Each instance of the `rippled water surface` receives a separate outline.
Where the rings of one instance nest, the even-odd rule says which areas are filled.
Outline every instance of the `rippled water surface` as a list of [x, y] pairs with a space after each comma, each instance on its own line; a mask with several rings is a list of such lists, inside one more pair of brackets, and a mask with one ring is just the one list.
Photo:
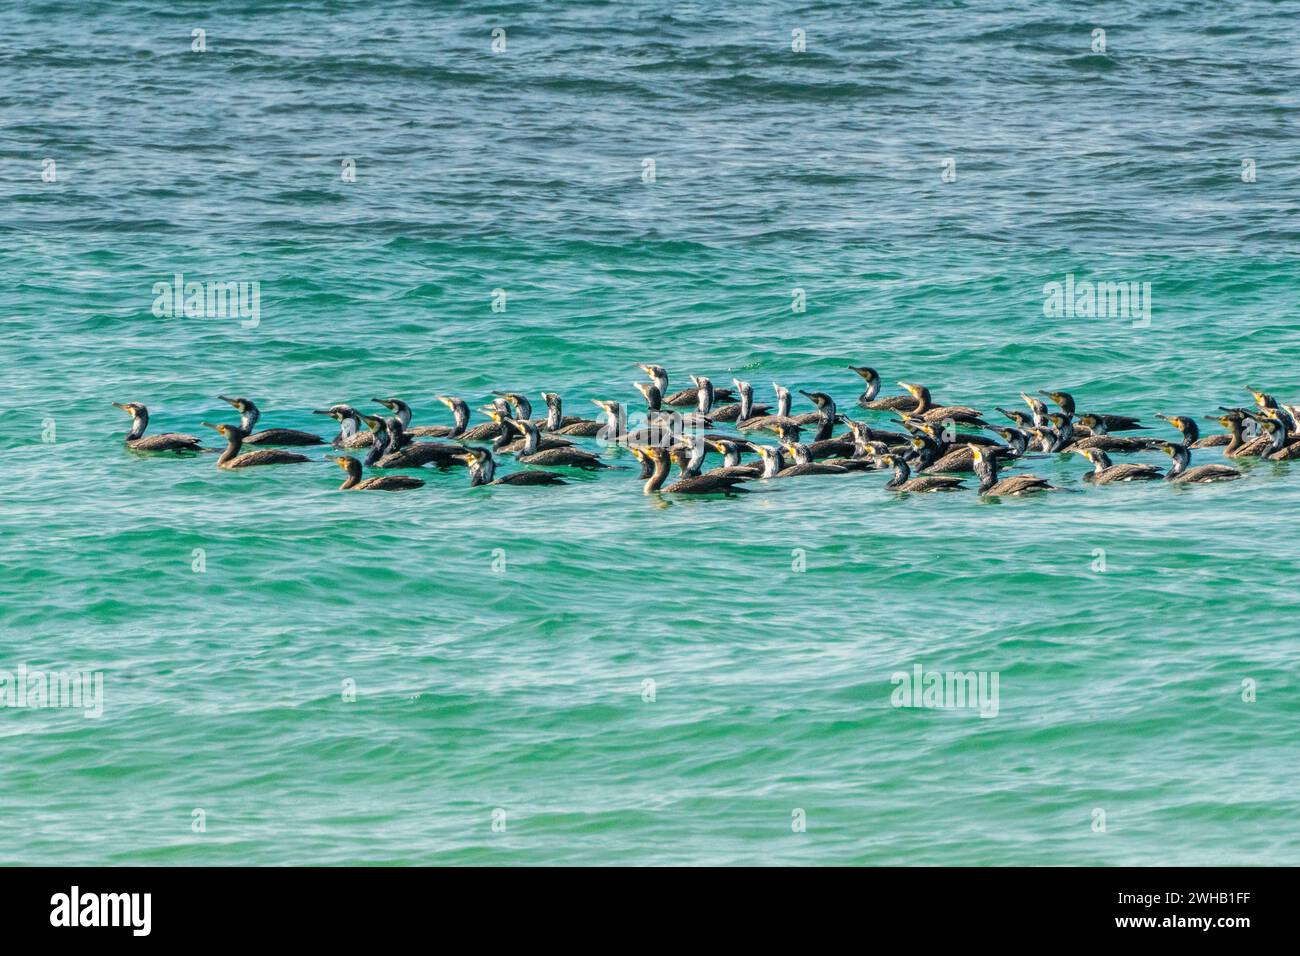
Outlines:
[[[1121, 486], [1022, 500], [888, 494], [878, 473], [767, 482], [732, 500], [643, 496], [626, 452], [605, 453], [625, 470], [575, 476], [566, 487], [467, 489], [464, 471], [429, 472], [425, 489], [397, 496], [342, 494], [330, 462], [219, 474], [210, 455], [178, 459], [127, 454], [119, 400], [146, 402], [156, 431], [234, 420], [220, 393], [255, 397], [269, 426], [322, 429], [313, 407], [399, 394], [424, 422], [447, 422], [438, 393], [482, 404], [494, 388], [563, 392], [570, 413], [593, 415], [592, 397], [633, 401], [637, 362], [756, 384], [827, 390], [852, 408], [860, 363], [982, 409], [1018, 406], [1020, 389], [1067, 388], [1087, 407], [1140, 416], [1168, 437], [1155, 412], [1203, 415], [1259, 386], [1297, 401], [1300, 4], [944, 2], [494, 3], [132, 3], [9, 3], [0, 10], [0, 315], [4, 378], [0, 667], [103, 672], [104, 716], [48, 709], [0, 709], [0, 860], [12, 863], [394, 863], [1251, 864], [1300, 860], [1296, 599], [1300, 473], [1292, 463], [1245, 463], [1246, 481], [1205, 487]], [[922, 669], [997, 672], [999, 713], [891, 707], [891, 674]], [[173, 277], [260, 282], [260, 321], [155, 317], [153, 286]], [[1043, 286], [1066, 278], [1152, 283], [1151, 320], [1043, 316]], [[1033, 461], [1034, 472], [1077, 489], [1084, 464], [1077, 458]]]

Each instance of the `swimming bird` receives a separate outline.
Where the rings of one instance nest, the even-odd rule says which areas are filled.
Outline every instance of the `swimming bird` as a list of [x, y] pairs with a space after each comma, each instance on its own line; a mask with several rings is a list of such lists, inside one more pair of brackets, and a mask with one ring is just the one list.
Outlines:
[[383, 475], [362, 480], [362, 463], [356, 458], [349, 455], [326, 455], [327, 459], [335, 461], [348, 475], [339, 490], [367, 490], [398, 491], [421, 487], [426, 483], [421, 479], [403, 475]]
[[1134, 453], [1147, 450], [1151, 447], [1151, 439], [1131, 436], [1113, 436], [1109, 434], [1105, 417], [1094, 413], [1087, 413], [1079, 418], [1077, 422], [1090, 430], [1090, 435], [1076, 438], [1071, 444], [1068, 450], [1079, 451], [1090, 448], [1113, 453]]
[[1190, 452], [1186, 445], [1167, 442], [1160, 442], [1155, 447], [1171, 456], [1173, 462], [1172, 466], [1165, 476], [1165, 480], [1174, 483], [1205, 483], [1243, 478], [1242, 472], [1229, 466], [1215, 463], [1188, 468], [1190, 460]]
[[1260, 419], [1260, 423], [1270, 444], [1260, 453], [1262, 458], [1276, 461], [1300, 458], [1300, 440], [1294, 440], [1281, 417], [1276, 415]]
[[[462, 445], [443, 442], [412, 442], [405, 434], [400, 421], [396, 416], [381, 420], [373, 416], [363, 416], [363, 421], [376, 432], [376, 446], [367, 457], [366, 464], [385, 469], [414, 468], [432, 464], [440, 468], [452, 467], [460, 460], [459, 456], [464, 450]], [[385, 438], [380, 439], [381, 432]]]
[[663, 488], [670, 466], [669, 454], [663, 448], [638, 446], [631, 449], [638, 457], [649, 456], [655, 468], [643, 488], [645, 494], [654, 494], [662, 488], [664, 492], [676, 494], [732, 494], [748, 490], [737, 487], [749, 477], [717, 470], [691, 477], [685, 477]]
[[[702, 409], [686, 414], [674, 411], [666, 412], [662, 409], [662, 397], [657, 386], [652, 383], [634, 382], [634, 387], [643, 394], [647, 407], [647, 419], [654, 421], [663, 420], [671, 432], [683, 428], [700, 428], [711, 427], [713, 423], [706, 411]], [[701, 406], [712, 401], [707, 397], [711, 392], [699, 391]]]
[[562, 411], [562, 399], [558, 392], [542, 392], [541, 395], [547, 406], [547, 416], [542, 426], [543, 430], [554, 434], [571, 435], [581, 437], [594, 437], [604, 427], [601, 422], [576, 416], [563, 416]]
[[[1140, 430], [1146, 428], [1137, 418], [1128, 416], [1090, 413], [1096, 418], [1103, 422], [1106, 430], [1112, 432], [1130, 430]], [[1039, 394], [1046, 396], [1059, 406], [1062, 412], [1067, 416], [1074, 417], [1076, 413], [1076, 405], [1072, 394], [1060, 391], [1046, 391], [1040, 390]]]
[[540, 447], [541, 435], [536, 425], [526, 420], [508, 420], [508, 424], [522, 435], [522, 446], [515, 452], [518, 463], [532, 465], [575, 467], [592, 470], [610, 468], [598, 456], [588, 451], [574, 447], [567, 443], [562, 446]]
[[910, 410], [910, 414], [921, 417], [928, 422], [939, 422], [950, 420], [956, 423], [968, 424], [982, 427], [986, 425], [978, 410], [967, 406], [933, 406], [930, 389], [923, 385], [901, 382], [897, 383], [910, 393], [916, 400], [916, 407]]
[[372, 447], [374, 439], [374, 432], [363, 429], [361, 415], [355, 408], [346, 404], [335, 404], [326, 409], [314, 409], [313, 414], [327, 415], [335, 419], [340, 425], [340, 432], [330, 443], [333, 448], [357, 449]]
[[238, 410], [241, 416], [240, 429], [246, 433], [244, 444], [258, 444], [300, 446], [323, 444], [324, 440], [320, 436], [300, 430], [281, 428], [266, 429], [255, 433], [251, 431], [260, 418], [261, 412], [252, 401], [246, 398], [221, 396], [217, 397], [228, 403]]
[[783, 445], [784, 449], [795, 463], [781, 470], [776, 477], [794, 477], [812, 475], [843, 474], [849, 470], [842, 466], [818, 462], [814, 462], [808, 447], [802, 443], [790, 442]]
[[495, 475], [496, 463], [489, 449], [468, 446], [458, 458], [468, 466], [470, 473], [470, 487], [486, 485], [534, 485], [567, 484], [562, 474], [536, 469], [529, 469], [498, 477]]
[[1296, 417], [1297, 413], [1293, 406], [1283, 405], [1272, 395], [1247, 387], [1247, 391], [1251, 393], [1258, 406], [1265, 412], [1275, 411], [1289, 433], [1298, 431]]
[[1045, 480], [1030, 474], [1019, 474], [999, 480], [998, 473], [998, 462], [996, 456], [985, 454], [985, 450], [977, 446], [973, 446], [974, 470], [980, 480], [979, 494], [987, 496], [1015, 496], [1042, 491], [1060, 490]]
[[889, 454], [878, 457], [878, 467], [892, 467], [895, 473], [885, 484], [885, 488], [899, 492], [917, 493], [960, 490], [965, 487], [963, 479], [954, 476], [942, 475], [923, 475], [911, 478], [910, 466], [903, 457]]
[[[1244, 426], [1248, 413], [1240, 409], [1221, 409], [1225, 413], [1220, 416], [1210, 416], [1208, 420], [1214, 420], [1227, 429], [1227, 436], [1208, 436], [1209, 438], [1226, 437], [1227, 440], [1223, 447], [1223, 456], [1232, 458], [1256, 455], [1270, 443], [1266, 435], [1257, 438], [1248, 443], [1244, 437]], [[1207, 447], [1204, 443], [1208, 439], [1202, 439], [1190, 447]], [[1262, 441], [1264, 443], [1258, 448], [1248, 449], [1247, 445]]]
[[745, 432], [753, 430], [775, 430], [778, 425], [785, 424], [799, 424], [791, 415], [792, 395], [788, 389], [778, 383], [773, 383], [773, 388], [777, 398], [776, 411], [769, 415], [755, 416], [736, 426], [739, 431]]
[[[401, 423], [405, 434], [414, 437], [455, 437], [462, 431], [468, 420], [468, 411], [466, 408], [466, 417], [464, 425], [459, 421], [454, 425], [430, 425], [412, 426], [412, 410], [406, 402], [396, 398], [372, 398], [373, 401], [388, 408]], [[451, 404], [444, 402], [454, 413], [455, 409]]]
[[463, 431], [460, 435], [456, 436], [460, 441], [481, 441], [500, 438], [506, 429], [502, 423], [504, 419], [513, 417], [513, 408], [503, 399], [497, 398], [487, 408], [498, 413], [499, 417], [494, 417], [489, 413], [490, 421], [476, 425]]
[[1154, 480], [1160, 479], [1164, 473], [1153, 465], [1132, 463], [1113, 464], [1106, 452], [1097, 448], [1073, 449], [1094, 465], [1093, 470], [1083, 475], [1083, 481], [1099, 485], [1120, 482]]
[[521, 393], [498, 391], [492, 391], [493, 395], [504, 399], [512, 408], [514, 418], [527, 420], [532, 418], [532, 406], [530, 400]]
[[202, 422], [204, 426], [215, 430], [227, 439], [227, 446], [218, 459], [217, 465], [220, 470], [231, 470], [256, 466], [305, 462], [311, 460], [305, 455], [276, 448], [265, 448], [240, 455], [241, 448], [246, 436], [245, 430], [239, 426]]
[[753, 399], [753, 390], [751, 384], [734, 378], [733, 383], [739, 396], [739, 402], [713, 408], [708, 414], [710, 418], [717, 422], [734, 422], [739, 424], [764, 414], [770, 410], [771, 406], [766, 404], [754, 404]]
[[1032, 417], [1033, 426], [1044, 427], [1048, 424], [1048, 409], [1046, 403], [1041, 400], [1022, 391], [1020, 396], [1030, 409]]
[[[855, 447], [855, 442], [850, 438], [827, 438], [803, 444], [811, 458], [841, 457], [851, 455]], [[782, 446], [801, 442], [801, 426], [791, 423], [781, 423], [774, 427]], [[818, 434], [822, 434], [823, 430], [819, 429]]]
[[865, 390], [858, 396], [857, 403], [863, 409], [883, 411], [912, 411], [917, 403], [916, 398], [910, 394], [877, 398], [882, 384], [879, 374], [874, 368], [863, 366], [848, 366], [850, 370], [862, 377], [866, 385]]
[[[699, 387], [698, 383], [691, 387], [671, 394], [667, 393], [667, 373], [660, 366], [637, 366], [642, 368], [653, 378], [663, 397], [663, 404], [678, 407], [686, 407], [699, 404]], [[730, 388], [715, 389], [710, 396], [710, 401], [722, 401], [731, 402], [736, 400], [737, 396]], [[693, 382], [697, 376], [691, 375]]]
[[651, 424], [628, 433], [626, 411], [622, 403], [610, 400], [592, 399], [593, 403], [605, 412], [607, 419], [597, 436], [600, 440], [628, 444], [664, 446], [671, 444], [676, 438], [671, 418], [651, 420]]
[[[750, 478], [757, 478], [762, 476], [763, 466], [761, 461], [745, 464], [741, 462], [741, 452], [739, 446], [732, 440], [723, 438], [715, 439], [706, 437], [705, 442], [716, 451], [723, 455], [724, 463], [713, 471], [725, 469], [735, 474]], [[648, 477], [648, 473], [642, 477]]]
[[121, 403], [113, 402], [114, 406], [125, 411], [133, 417], [132, 426], [125, 439], [126, 446], [133, 451], [146, 452], [202, 452], [199, 437], [183, 433], [162, 433], [149, 436], [143, 435], [149, 423], [149, 412], [144, 404], [136, 402]]
[[503, 426], [502, 432], [492, 443], [493, 454], [520, 454], [526, 446], [526, 435], [516, 427], [525, 423], [533, 426], [538, 435], [535, 451], [573, 447], [573, 442], [568, 439], [550, 434], [542, 435], [535, 422], [528, 420], [521, 421], [504, 415], [496, 407], [486, 407], [482, 409], [494, 420]]

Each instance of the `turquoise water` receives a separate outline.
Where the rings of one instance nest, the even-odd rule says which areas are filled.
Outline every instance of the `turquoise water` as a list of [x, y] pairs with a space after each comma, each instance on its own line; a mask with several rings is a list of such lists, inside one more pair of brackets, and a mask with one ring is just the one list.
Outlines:
[[[0, 322], [4, 359], [0, 667], [103, 672], [103, 717], [56, 709], [0, 709], [3, 863], [728, 864], [1257, 864], [1300, 860], [1296, 598], [1300, 473], [1294, 464], [1246, 463], [1247, 481], [1202, 487], [1122, 486], [1023, 500], [889, 495], [879, 474], [759, 483], [735, 500], [645, 497], [631, 470], [575, 476], [567, 487], [467, 489], [464, 472], [428, 473], [426, 488], [399, 496], [341, 494], [330, 462], [219, 474], [211, 456], [182, 459], [128, 455], [117, 400], [147, 403], [157, 432], [234, 419], [219, 393], [257, 399], [266, 425], [321, 429], [312, 407], [399, 394], [424, 422], [447, 422], [442, 392], [482, 405], [493, 388], [561, 391], [577, 415], [596, 397], [633, 401], [637, 362], [756, 384], [825, 389], [852, 406], [857, 363], [931, 386], [940, 401], [1016, 407], [1020, 389], [1066, 388], [1105, 412], [1205, 414], [1256, 385], [1297, 401], [1298, 4], [1195, 4], [858, 3], [342, 4], [21, 4], [0, 10]], [[998, 673], [998, 713], [891, 707], [891, 674], [922, 668]], [[1067, 277], [1151, 283], [1151, 320], [1044, 317], [1043, 285]], [[260, 321], [154, 316], [154, 283], [186, 279], [260, 282]], [[1076, 488], [1085, 465], [1077, 458], [1033, 462], [1034, 472]]]

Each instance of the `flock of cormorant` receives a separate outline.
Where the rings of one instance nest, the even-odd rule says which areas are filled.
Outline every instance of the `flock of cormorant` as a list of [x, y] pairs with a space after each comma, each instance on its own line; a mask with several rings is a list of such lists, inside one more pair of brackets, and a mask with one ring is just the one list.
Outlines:
[[[597, 398], [604, 421], [565, 415], [559, 393], [541, 392], [548, 414], [537, 419], [525, 394], [498, 391], [482, 411], [487, 420], [471, 427], [469, 404], [454, 395], [436, 396], [451, 411], [452, 424], [412, 425], [412, 408], [399, 398], [371, 399], [391, 414], [370, 416], [345, 403], [313, 411], [337, 420], [340, 431], [330, 444], [341, 454], [325, 455], [347, 474], [340, 489], [396, 491], [419, 488], [425, 481], [407, 474], [383, 474], [363, 479], [363, 469], [467, 468], [471, 486], [564, 484], [564, 475], [549, 468], [610, 469], [596, 452], [578, 447], [572, 439], [587, 438], [628, 448], [639, 462], [645, 494], [734, 494], [750, 481], [880, 470], [893, 472], [884, 487], [896, 492], [956, 491], [967, 487], [963, 473], [974, 473], [980, 496], [1016, 496], [1060, 489], [1029, 473], [1003, 474], [1019, 460], [1078, 452], [1093, 467], [1081, 477], [1093, 485], [1158, 479], [1183, 485], [1243, 478], [1242, 472], [1222, 462], [1190, 466], [1193, 449], [1221, 448], [1224, 458], [1256, 457], [1272, 461], [1300, 458], [1300, 408], [1282, 403], [1268, 393], [1249, 388], [1256, 408], [1220, 406], [1213, 419], [1225, 432], [1202, 437], [1194, 416], [1156, 415], [1179, 433], [1178, 441], [1116, 434], [1147, 429], [1138, 419], [1122, 415], [1078, 412], [1073, 395], [1059, 390], [1038, 392], [1057, 407], [1053, 412], [1042, 398], [1021, 391], [1027, 410], [994, 407], [1010, 424], [990, 424], [980, 410], [964, 405], [936, 405], [927, 386], [899, 381], [904, 394], [881, 397], [881, 376], [870, 366], [849, 366], [866, 384], [855, 405], [866, 412], [886, 415], [903, 430], [879, 428], [844, 414], [825, 391], [802, 391], [814, 410], [794, 414], [790, 389], [774, 383], [776, 406], [755, 403], [751, 383], [733, 378], [733, 388], [716, 388], [708, 377], [691, 375], [692, 387], [668, 393], [668, 374], [661, 365], [637, 365], [650, 381], [633, 383], [645, 401], [644, 422], [630, 429], [626, 404]], [[262, 413], [248, 398], [219, 396], [240, 413], [239, 425], [202, 422], [227, 440], [216, 467], [226, 470], [313, 460], [284, 447], [327, 444], [320, 435], [288, 428], [255, 429]], [[146, 435], [150, 414], [143, 403], [114, 403], [133, 417], [125, 445], [134, 452], [208, 453], [197, 436], [179, 433]], [[1172, 459], [1168, 470], [1141, 463], [1114, 463], [1110, 456], [1160, 450]], [[508, 455], [521, 469], [499, 475], [497, 462]], [[720, 466], [704, 468], [709, 452], [722, 456]], [[679, 469], [675, 480], [665, 486], [674, 465]], [[364, 451], [364, 462], [347, 451]]]

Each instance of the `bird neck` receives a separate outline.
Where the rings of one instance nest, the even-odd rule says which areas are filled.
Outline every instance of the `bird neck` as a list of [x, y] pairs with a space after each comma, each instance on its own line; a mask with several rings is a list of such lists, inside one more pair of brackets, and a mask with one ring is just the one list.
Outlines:
[[877, 396], [882, 386], [879, 377], [866, 380], [866, 387], [858, 399], [862, 402], [869, 402], [874, 400]]
[[606, 424], [598, 436], [604, 440], [618, 440], [626, 435], [626, 413], [621, 403], [614, 406], [614, 411], [605, 410]]
[[523, 439], [524, 443], [522, 455], [531, 455], [537, 453], [539, 446], [540, 438], [538, 430], [535, 427], [529, 426], [524, 429]]
[[894, 466], [894, 477], [887, 483], [887, 487], [897, 487], [907, 482], [910, 477], [910, 467], [904, 459], [896, 459]]
[[227, 446], [224, 452], [220, 456], [218, 460], [218, 466], [224, 465], [239, 455], [242, 445], [243, 437], [239, 434], [232, 434], [227, 436]]
[[656, 458], [654, 464], [654, 470], [644, 486], [644, 494], [651, 494], [657, 491], [662, 485], [667, 477], [670, 465], [669, 457], [665, 455]]
[[370, 451], [367, 455], [365, 461], [365, 466], [372, 466], [387, 452], [389, 445], [389, 440], [386, 430], [380, 429], [373, 433], [374, 437]]
[[697, 386], [697, 409], [701, 415], [707, 415], [711, 409], [713, 404], [715, 391], [711, 381], [705, 378], [701, 384]]
[[132, 441], [138, 439], [143, 436], [148, 424], [148, 416], [147, 412], [138, 412], [133, 415], [132, 427], [126, 438], [127, 441]]
[[660, 390], [657, 386], [652, 385], [644, 389], [643, 394], [646, 401], [648, 412], [656, 412], [661, 410], [662, 406], [662, 394]]
[[561, 402], [558, 395], [547, 401], [548, 412], [546, 423], [546, 428], [552, 431], [557, 430], [562, 427], [563, 421]]
[[362, 473], [362, 467], [360, 462], [355, 459], [351, 459], [346, 462], [344, 466], [347, 473], [345, 480], [340, 487], [340, 490], [346, 490], [352, 488], [360, 482]]
[[912, 410], [912, 414], [917, 415], [923, 414], [931, 408], [931, 395], [927, 387], [920, 387], [916, 395], [916, 407]]
[[823, 441], [830, 438], [837, 415], [836, 407], [833, 402], [829, 402], [818, 410], [821, 414], [816, 432], [813, 441]]
[[1166, 480], [1173, 479], [1184, 472], [1190, 460], [1190, 454], [1184, 446], [1178, 446], [1171, 457], [1173, 463], [1169, 471], [1166, 475]]
[[254, 427], [260, 418], [260, 411], [254, 407], [247, 407], [241, 414], [240, 428], [246, 432], [251, 433]]
[[998, 472], [996, 459], [989, 457], [974, 462], [974, 471], [981, 481], [980, 490], [985, 492], [997, 482]]
[[776, 414], [781, 417], [788, 417], [790, 414], [792, 398], [789, 390], [783, 390], [777, 393], [777, 410]]
[[495, 468], [495, 462], [490, 456], [476, 463], [471, 469], [471, 477], [470, 486], [472, 487], [489, 484], [494, 480]]
[[736, 421], [740, 423], [745, 421], [752, 417], [753, 407], [753, 396], [751, 388], [740, 388], [739, 393], [739, 412]]
[[734, 446], [729, 446], [724, 454], [724, 467], [737, 467], [740, 463], [740, 454], [738, 449]]

